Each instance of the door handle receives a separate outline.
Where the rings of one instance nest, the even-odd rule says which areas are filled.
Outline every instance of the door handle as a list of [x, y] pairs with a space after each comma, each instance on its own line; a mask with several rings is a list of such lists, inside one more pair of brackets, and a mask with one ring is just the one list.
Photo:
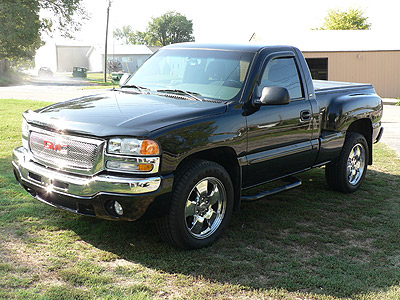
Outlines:
[[300, 112], [300, 117], [301, 121], [310, 121], [312, 116], [311, 111], [309, 110], [304, 110]]

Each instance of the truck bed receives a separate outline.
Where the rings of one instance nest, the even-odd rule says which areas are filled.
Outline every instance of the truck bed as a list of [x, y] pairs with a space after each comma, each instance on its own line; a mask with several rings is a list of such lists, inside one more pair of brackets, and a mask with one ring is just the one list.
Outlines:
[[354, 89], [355, 90], [374, 89], [372, 85], [370, 84], [357, 83], [345, 82], [332, 81], [320, 80], [313, 80], [314, 88], [314, 89], [316, 93], [330, 92], [339, 92], [345, 90], [350, 90]]

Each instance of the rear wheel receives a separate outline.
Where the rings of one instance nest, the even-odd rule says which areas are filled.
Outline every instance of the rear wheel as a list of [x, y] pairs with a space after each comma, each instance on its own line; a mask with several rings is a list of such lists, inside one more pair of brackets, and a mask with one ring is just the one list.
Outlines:
[[332, 189], [346, 193], [351, 193], [357, 190], [362, 183], [365, 177], [367, 169], [369, 154], [367, 142], [364, 136], [358, 133], [348, 132], [346, 138], [345, 142], [340, 155], [336, 161], [329, 163], [326, 167], [325, 171], [327, 183]]
[[200, 160], [195, 160], [186, 164], [178, 171], [174, 186], [170, 210], [168, 214], [162, 219], [158, 220], [157, 225], [161, 237], [172, 245], [186, 249], [197, 249], [211, 245], [221, 234], [228, 224], [233, 208], [233, 186], [229, 175], [223, 167], [216, 163], [210, 161]]

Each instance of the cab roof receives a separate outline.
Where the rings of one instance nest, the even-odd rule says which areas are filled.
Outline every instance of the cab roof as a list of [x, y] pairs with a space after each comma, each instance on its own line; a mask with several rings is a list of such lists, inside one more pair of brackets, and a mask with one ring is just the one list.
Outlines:
[[233, 51], [250, 52], [255, 53], [267, 48], [279, 50], [292, 50], [293, 52], [293, 47], [289, 46], [259, 45], [251, 43], [237, 44], [223, 44], [201, 43], [190, 42], [186, 43], [180, 43], [169, 45], [162, 48], [169, 49], [173, 48], [180, 49], [178, 48], [187, 49], [205, 49], [222, 50]]

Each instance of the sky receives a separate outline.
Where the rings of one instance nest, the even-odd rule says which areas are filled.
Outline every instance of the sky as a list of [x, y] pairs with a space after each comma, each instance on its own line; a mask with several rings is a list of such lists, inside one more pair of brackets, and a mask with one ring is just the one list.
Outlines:
[[[348, 10], [350, 8], [358, 8], [363, 10], [372, 26], [373, 36], [363, 40], [362, 44], [371, 49], [371, 44], [378, 49], [382, 44], [386, 44], [384, 48], [391, 48], [393, 43], [400, 49], [400, 42], [397, 38], [400, 27], [399, 15], [400, 9], [400, 1], [396, 0], [262, 0], [229, 1], [225, 0], [203, 0], [199, 1], [185, 0], [152, 0], [148, 1], [118, 0], [112, 0], [110, 12], [108, 48], [111, 50], [113, 46], [120, 44], [113, 36], [113, 30], [129, 24], [134, 30], [145, 31], [149, 21], [153, 18], [160, 16], [168, 11], [175, 11], [184, 15], [193, 22], [194, 35], [196, 42], [215, 43], [243, 43], [248, 41], [254, 33], [262, 37], [263, 43], [272, 44], [288, 44], [299, 47], [303, 52], [305, 47], [312, 47], [324, 45], [335, 45], [337, 41], [328, 35], [316, 38], [307, 34], [311, 28], [321, 27], [330, 9]], [[44, 37], [48, 44], [37, 52], [36, 59], [36, 69], [42, 66], [48, 66], [56, 70], [55, 45], [71, 45], [76, 44], [88, 46], [103, 46], [105, 41], [106, 20], [108, 0], [82, 0], [91, 18], [84, 23], [82, 31], [75, 33], [76, 41], [62, 39], [55, 34], [51, 37]], [[339, 37], [341, 44], [348, 45], [347, 41]], [[358, 42], [349, 36], [350, 41], [357, 46]]]
[[[152, 17], [157, 17], [170, 10], [177, 11], [193, 21], [195, 39], [199, 42], [247, 42], [254, 32], [258, 33], [262, 32], [264, 36], [280, 34], [294, 34], [321, 26], [329, 9], [342, 9], [346, 10], [351, 7], [362, 9], [372, 25], [373, 31], [389, 32], [398, 32], [400, 28], [399, 16], [400, 6], [400, 1], [394, 0], [288, 0], [259, 1], [255, 0], [240, 1], [212, 0], [193, 1], [187, 0], [154, 0], [148, 1], [112, 0], [110, 11], [110, 30], [109, 34], [110, 40], [116, 43], [112, 38], [113, 29], [120, 28], [124, 25], [129, 25], [135, 30], [144, 31]], [[93, 44], [100, 44], [105, 42], [106, 15], [108, 0], [82, 0], [85, 6], [91, 15], [91, 19], [84, 24], [84, 28], [80, 33], [76, 34], [77, 40]]]

